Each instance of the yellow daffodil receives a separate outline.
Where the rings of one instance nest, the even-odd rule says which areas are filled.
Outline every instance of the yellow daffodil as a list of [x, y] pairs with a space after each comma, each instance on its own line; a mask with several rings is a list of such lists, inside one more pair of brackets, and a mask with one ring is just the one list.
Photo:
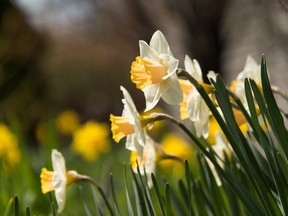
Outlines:
[[[184, 94], [184, 99], [180, 105], [180, 114], [182, 119], [189, 118], [194, 122], [197, 137], [203, 136], [205, 138], [209, 137], [208, 136], [209, 126], [209, 109], [205, 102], [194, 86], [185, 80], [180, 80], [180, 84]], [[202, 71], [199, 64], [197, 60], [192, 61], [188, 55], [186, 55], [185, 60], [185, 69], [193, 78], [197, 80], [198, 83], [203, 84]]]
[[180, 163], [180, 160], [170, 159], [166, 157], [167, 155], [174, 156], [177, 158], [184, 160], [188, 159], [190, 163], [188, 164], [192, 165], [196, 163], [194, 163], [195, 157], [194, 151], [190, 144], [182, 138], [175, 134], [169, 134], [165, 136], [161, 142], [162, 151], [164, 152], [162, 160], [159, 161], [159, 165], [163, 168], [167, 170], [170, 170], [174, 175], [178, 176], [182, 176], [184, 173], [184, 167], [182, 163]]
[[146, 140], [145, 135], [145, 131], [142, 127], [140, 120], [140, 116], [129, 93], [128, 92], [125, 88], [121, 86], [120, 89], [122, 90], [124, 98], [122, 100], [124, 107], [122, 114], [122, 116], [115, 116], [111, 114], [110, 116], [111, 126], [111, 130], [113, 135], [113, 139], [118, 143], [122, 138], [126, 137], [126, 147], [127, 149], [133, 151], [137, 151], [141, 156], [143, 148], [145, 144]]
[[99, 155], [99, 154], [107, 152], [110, 148], [109, 133], [109, 129], [106, 124], [93, 121], [88, 121], [83, 125], [76, 130], [73, 134], [73, 138], [72, 147], [73, 151], [81, 155], [85, 160], [89, 161], [93, 161], [97, 159]]
[[138, 166], [141, 175], [144, 175], [146, 172], [148, 184], [149, 187], [152, 187], [153, 184], [152, 183], [151, 174], [155, 172], [156, 163], [157, 159], [157, 156], [155, 148], [155, 144], [154, 140], [147, 135], [146, 136], [146, 143], [143, 149], [143, 153], [141, 157], [136, 151], [132, 151], [130, 155], [130, 160], [132, 168], [135, 173], [138, 173], [137, 168], [137, 164], [139, 167]]
[[79, 126], [80, 125], [79, 121], [79, 117], [77, 113], [75, 111], [71, 110], [66, 110], [62, 112], [56, 117], [56, 125], [59, 132], [65, 135], [69, 135], [73, 133]]
[[6, 171], [8, 171], [8, 172], [16, 166], [20, 161], [21, 157], [21, 153], [18, 146], [18, 142], [16, 137], [12, 132], [9, 127], [2, 123], [0, 123], [0, 160], [2, 160], [3, 165]]
[[43, 193], [46, 194], [46, 193], [51, 191], [55, 191], [55, 195], [58, 206], [58, 213], [62, 212], [64, 208], [65, 204], [66, 196], [66, 187], [71, 184], [76, 182], [80, 179], [80, 175], [75, 171], [66, 171], [65, 161], [64, 158], [61, 153], [54, 149], [52, 151], [52, 162], [53, 170], [55, 171], [48, 171], [46, 168], [42, 168], [40, 177], [41, 179], [41, 188]]
[[132, 64], [130, 73], [132, 82], [135, 83], [137, 88], [141, 89], [144, 93], [146, 100], [146, 111], [150, 110], [157, 104], [161, 97], [166, 103], [175, 105], [181, 103], [183, 95], [177, 78], [176, 72], [178, 65], [178, 60], [174, 58], [170, 50], [169, 45], [165, 37], [162, 32], [158, 30], [154, 33], [152, 37], [149, 46], [145, 41], [139, 40], [140, 54]]

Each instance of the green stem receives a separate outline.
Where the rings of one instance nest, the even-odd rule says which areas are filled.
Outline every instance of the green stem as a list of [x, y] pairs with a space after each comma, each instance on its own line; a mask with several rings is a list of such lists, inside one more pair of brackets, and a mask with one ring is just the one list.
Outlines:
[[184, 160], [180, 158], [175, 155], [169, 154], [164, 154], [161, 159], [162, 160], [174, 160], [181, 163], [182, 164], [184, 164]]
[[96, 187], [103, 199], [107, 207], [110, 214], [110, 215], [114, 215], [113, 209], [112, 208], [106, 197], [106, 196], [102, 189], [97, 183], [95, 180], [90, 177], [85, 175], [80, 175], [79, 173], [79, 181], [82, 181], [90, 183], [94, 186]]

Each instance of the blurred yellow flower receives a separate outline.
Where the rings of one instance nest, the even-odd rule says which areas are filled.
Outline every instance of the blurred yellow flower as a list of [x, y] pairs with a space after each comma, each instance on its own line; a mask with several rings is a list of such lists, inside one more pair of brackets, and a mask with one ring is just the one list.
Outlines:
[[21, 157], [21, 153], [19, 149], [16, 136], [12, 133], [12, 132], [5, 124], [1, 123], [0, 124], [0, 159], [2, 159], [2, 162], [5, 168], [6, 169], [10, 169], [16, 166], [20, 161]]
[[45, 121], [39, 121], [36, 127], [35, 135], [37, 140], [40, 144], [46, 145], [47, 143], [47, 138], [48, 140], [47, 136], [48, 126]]
[[[182, 138], [175, 134], [168, 134], [168, 135], [164, 137], [161, 143], [162, 148], [165, 153], [166, 154], [173, 155], [183, 160], [188, 160], [191, 166], [194, 160], [194, 151], [192, 146]], [[166, 159], [164, 160], [160, 160], [159, 162], [159, 166], [163, 167], [164, 169], [168, 169], [172, 171], [172, 174], [178, 176], [182, 176], [184, 173], [184, 168], [183, 164], [176, 160], [170, 160]]]
[[106, 152], [110, 149], [109, 132], [110, 132], [109, 128], [106, 124], [93, 121], [89, 121], [82, 126], [77, 129], [73, 134], [73, 140], [72, 147], [73, 151], [81, 155], [85, 160], [90, 161], [96, 160], [99, 155], [100, 154]]
[[79, 126], [79, 117], [77, 113], [75, 111], [71, 110], [66, 110], [62, 112], [56, 117], [56, 126], [60, 133], [67, 135], [72, 134]]

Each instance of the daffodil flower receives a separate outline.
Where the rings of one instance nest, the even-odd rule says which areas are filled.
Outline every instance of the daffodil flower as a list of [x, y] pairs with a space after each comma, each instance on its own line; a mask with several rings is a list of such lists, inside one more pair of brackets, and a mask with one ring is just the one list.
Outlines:
[[[198, 137], [202, 136], [206, 139], [208, 137], [209, 127], [209, 109], [205, 102], [200, 95], [195, 87], [186, 80], [179, 80], [180, 84], [184, 94], [184, 98], [180, 105], [180, 113], [182, 120], [189, 117], [194, 123], [196, 134]], [[202, 75], [202, 71], [199, 64], [197, 60], [192, 61], [188, 55], [186, 55], [185, 60], [185, 70], [199, 83], [208, 86], [208, 85], [203, 83]]]
[[170, 50], [169, 45], [165, 37], [162, 32], [158, 30], [154, 33], [152, 37], [149, 46], [145, 41], [139, 40], [140, 52], [140, 56], [137, 56], [135, 61], [131, 64], [131, 79], [133, 83], [135, 83], [137, 88], [141, 89], [144, 93], [146, 100], [146, 111], [151, 110], [157, 104], [161, 97], [167, 103], [173, 105], [179, 104], [182, 100], [183, 95], [177, 78], [176, 72], [178, 65], [178, 60], [174, 58]]
[[239, 74], [237, 77], [236, 82], [234, 82], [235, 88], [235, 92], [236, 94], [244, 104], [244, 107], [247, 103], [245, 93], [245, 88], [244, 82], [246, 78], [253, 79], [259, 88], [263, 87], [262, 86], [261, 81], [261, 74], [260, 65], [258, 65], [256, 61], [249, 55], [248, 55], [246, 60], [244, 68]]
[[138, 167], [141, 176], [142, 175], [147, 175], [147, 182], [150, 189], [153, 185], [152, 181], [151, 174], [155, 172], [157, 157], [155, 146], [156, 145], [154, 141], [150, 136], [146, 135], [146, 143], [143, 149], [143, 154], [139, 155], [136, 151], [132, 151], [130, 156], [130, 160], [132, 168], [135, 173], [138, 173], [137, 168]]
[[122, 114], [122, 116], [114, 116], [112, 113], [110, 116], [111, 126], [111, 130], [113, 135], [113, 139], [118, 143], [122, 138], [127, 137], [126, 140], [126, 147], [127, 149], [132, 151], [136, 151], [141, 154], [144, 146], [146, 142], [145, 133], [146, 133], [144, 129], [142, 127], [140, 120], [140, 116], [129, 93], [128, 92], [125, 88], [121, 86], [120, 89], [122, 90], [124, 98], [122, 100], [124, 107]]
[[81, 175], [79, 175], [76, 171], [70, 170], [72, 171], [66, 171], [65, 161], [61, 153], [54, 149], [52, 151], [52, 162], [53, 170], [55, 171], [49, 171], [45, 168], [42, 168], [40, 177], [41, 179], [41, 188], [43, 193], [46, 194], [46, 193], [51, 191], [55, 191], [55, 195], [58, 206], [58, 213], [62, 212], [64, 208], [65, 204], [66, 196], [66, 187], [71, 184], [76, 182], [81, 179]]

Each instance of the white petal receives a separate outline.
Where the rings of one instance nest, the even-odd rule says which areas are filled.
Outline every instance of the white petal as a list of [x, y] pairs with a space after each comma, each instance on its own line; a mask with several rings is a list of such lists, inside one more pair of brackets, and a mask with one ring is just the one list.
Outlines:
[[179, 60], [174, 58], [175, 57], [169, 56], [165, 54], [166, 55], [160, 55], [160, 57], [164, 63], [167, 67], [167, 75], [161, 78], [165, 80], [166, 79], [176, 73], [177, 67], [178, 69]]
[[199, 110], [199, 117], [195, 122], [194, 124], [195, 126], [197, 136], [199, 137], [204, 136], [202, 137], [207, 138], [209, 134], [209, 125], [210, 127], [209, 120], [209, 109], [204, 100], [201, 100]]
[[[153, 185], [152, 181], [151, 174], [155, 172], [156, 162], [156, 153], [154, 145], [154, 140], [152, 139], [147, 135], [146, 136], [146, 143], [143, 150], [143, 154], [137, 154], [141, 155], [142, 160], [138, 168], [139, 168], [140, 174], [143, 175], [144, 175], [144, 170], [145, 170], [147, 177], [148, 185], [150, 189]], [[138, 172], [136, 167], [132, 170], [136, 173]]]
[[66, 171], [65, 160], [61, 153], [55, 149], [53, 149], [52, 152], [52, 162], [53, 170], [57, 173], [58, 173], [60, 179], [61, 177], [62, 181], [64, 179], [66, 179]]
[[183, 100], [183, 93], [177, 78], [176, 74], [174, 74], [163, 82], [163, 83], [160, 84], [160, 90], [162, 93], [162, 97], [165, 102], [171, 105], [176, 105], [182, 102]]
[[202, 83], [203, 81], [202, 75], [202, 71], [200, 66], [197, 60], [194, 59], [192, 62], [191, 58], [187, 55], [186, 54], [184, 62], [185, 66], [185, 69], [195, 80], [196, 78], [197, 82]]
[[245, 63], [244, 70], [251, 70], [256, 69], [258, 65], [257, 64], [257, 63], [253, 57], [249, 55], [248, 55]]
[[159, 62], [160, 60], [159, 55], [156, 50], [155, 50], [146, 43], [145, 41], [141, 40], [139, 41], [140, 55], [143, 58], [145, 58]]
[[63, 210], [65, 205], [66, 197], [66, 183], [63, 182], [59, 187], [55, 188], [55, 196], [58, 206], [58, 213], [61, 213]]
[[142, 155], [143, 151], [143, 145], [142, 145], [139, 143], [135, 134], [129, 134], [131, 135], [127, 135], [126, 140], [125, 148], [131, 151], [135, 151], [140, 155]]
[[214, 147], [213, 145], [213, 149], [218, 156], [223, 160], [224, 160], [224, 151], [227, 147], [227, 145], [219, 131], [218, 130], [215, 134], [216, 139], [216, 143]]
[[150, 46], [154, 49], [160, 54], [167, 54], [172, 56], [171, 49], [170, 51], [169, 45], [165, 37], [161, 31], [157, 30], [152, 36], [150, 43]]
[[196, 121], [199, 120], [199, 112], [201, 104], [201, 101], [202, 99], [200, 95], [196, 90], [192, 90], [187, 99], [187, 110], [189, 117], [192, 121]]
[[148, 111], [155, 107], [158, 102], [160, 99], [162, 94], [160, 90], [160, 84], [156, 84], [148, 86], [143, 89], [142, 89], [144, 93], [146, 101], [146, 107], [145, 111]]
[[123, 93], [124, 99], [122, 100], [124, 104], [124, 109], [123, 113], [126, 112], [125, 114], [127, 114], [131, 119], [131, 124], [133, 124], [135, 129], [135, 133], [137, 140], [138, 141], [140, 145], [144, 146], [145, 142], [145, 134], [140, 121], [140, 117], [137, 110], [135, 105], [128, 91], [122, 86], [119, 88], [121, 89]]
[[122, 98], [122, 101], [124, 105], [125, 112], [130, 112], [137, 113], [137, 110], [133, 100], [128, 91], [122, 86], [120, 86], [120, 90], [122, 91], [124, 98], [123, 100]]
[[247, 78], [250, 78], [254, 80], [255, 82], [260, 84], [260, 79], [259, 75], [260, 67], [253, 58], [249, 55], [248, 54], [243, 71], [240, 72], [237, 78], [238, 81], [244, 81], [246, 77]]
[[147, 141], [145, 146], [144, 147], [144, 154], [146, 154], [147, 158], [146, 156], [145, 165], [144, 163], [145, 169], [147, 174], [150, 174], [155, 171], [156, 152], [155, 149], [154, 144], [154, 140], [152, 140], [147, 134], [146, 138], [146, 142]]
[[216, 82], [216, 78], [217, 74], [213, 71], [212, 70], [208, 72], [207, 77], [209, 80], [209, 81], [212, 80], [215, 82]]

